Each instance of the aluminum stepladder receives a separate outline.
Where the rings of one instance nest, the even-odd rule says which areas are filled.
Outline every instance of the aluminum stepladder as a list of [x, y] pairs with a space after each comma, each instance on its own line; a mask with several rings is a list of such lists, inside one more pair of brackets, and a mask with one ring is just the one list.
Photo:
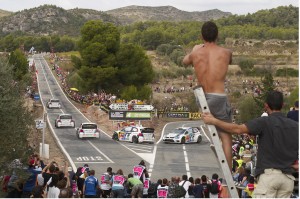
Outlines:
[[[233, 179], [232, 175], [231, 170], [228, 165], [218, 134], [215, 126], [213, 125], [206, 125], [211, 138], [214, 145], [213, 150], [218, 160], [225, 179], [227, 183], [228, 191], [230, 195], [231, 198], [239, 198], [239, 196], [235, 185]], [[197, 86], [193, 88], [196, 99], [197, 102], [201, 109], [203, 113], [207, 113], [206, 112], [210, 113], [209, 107], [208, 107], [204, 92], [202, 87], [201, 86]]]

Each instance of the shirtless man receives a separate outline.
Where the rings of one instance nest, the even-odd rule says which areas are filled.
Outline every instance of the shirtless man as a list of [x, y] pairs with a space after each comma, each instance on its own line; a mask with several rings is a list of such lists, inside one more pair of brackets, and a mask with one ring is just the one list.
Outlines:
[[[215, 23], [211, 22], [207, 22], [203, 24], [201, 31], [204, 44], [194, 46], [192, 52], [186, 55], [183, 60], [183, 65], [188, 65], [193, 64], [198, 81], [198, 82], [203, 88], [205, 93], [208, 105], [211, 112], [215, 117], [223, 121], [228, 122], [232, 122], [231, 108], [225, 93], [225, 87], [224, 83], [229, 64], [231, 63], [232, 57], [232, 53], [230, 50], [220, 47], [216, 44], [216, 40], [218, 35], [218, 29]], [[217, 128], [220, 137], [222, 142], [222, 146], [230, 169], [232, 168], [232, 138], [231, 134], [225, 132]]]

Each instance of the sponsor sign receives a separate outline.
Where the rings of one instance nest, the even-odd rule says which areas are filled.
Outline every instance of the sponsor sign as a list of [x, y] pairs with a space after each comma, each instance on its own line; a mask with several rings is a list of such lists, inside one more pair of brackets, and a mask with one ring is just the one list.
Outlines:
[[189, 118], [190, 116], [189, 112], [169, 112], [165, 114], [167, 115], [166, 116], [169, 118]]
[[41, 118], [40, 120], [35, 120], [36, 125], [36, 129], [43, 129], [44, 127], [44, 122]]
[[128, 110], [128, 104], [126, 103], [113, 103], [115, 104], [111, 104], [109, 107], [113, 110]]
[[40, 101], [40, 97], [39, 94], [34, 94], [34, 100], [38, 101], [39, 99]]
[[150, 119], [151, 117], [151, 112], [126, 112], [126, 119]]
[[136, 110], [142, 110], [142, 111], [146, 110], [150, 111], [153, 110], [154, 107], [151, 105], [139, 105], [137, 104], [133, 106], [133, 109]]
[[109, 113], [109, 119], [112, 120], [150, 120], [151, 118], [151, 111], [120, 111], [110, 110]]

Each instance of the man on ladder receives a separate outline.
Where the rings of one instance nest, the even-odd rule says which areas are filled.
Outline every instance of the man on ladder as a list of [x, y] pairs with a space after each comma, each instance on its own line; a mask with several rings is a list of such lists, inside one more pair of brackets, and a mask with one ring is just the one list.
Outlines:
[[[232, 123], [231, 108], [228, 101], [227, 96], [225, 92], [225, 86], [224, 84], [226, 76], [228, 70], [228, 66], [231, 62], [232, 58], [232, 52], [228, 49], [223, 48], [218, 46], [216, 42], [218, 34], [218, 29], [215, 23], [209, 21], [203, 24], [201, 31], [204, 44], [202, 45], [196, 45], [191, 52], [185, 56], [183, 60], [183, 64], [188, 65], [193, 65], [195, 70], [196, 75], [198, 80], [198, 85], [201, 85], [205, 94], [206, 100], [209, 108], [212, 114], [217, 118], [223, 121]], [[230, 169], [232, 168], [232, 135], [219, 129], [217, 129], [222, 142], [223, 151], [224, 151], [227, 162]]]

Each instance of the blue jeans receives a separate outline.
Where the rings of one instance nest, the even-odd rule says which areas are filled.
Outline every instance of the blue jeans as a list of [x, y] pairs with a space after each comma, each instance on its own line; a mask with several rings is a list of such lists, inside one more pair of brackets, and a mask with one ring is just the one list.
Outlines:
[[124, 189], [118, 189], [116, 190], [112, 190], [113, 196], [111, 197], [116, 198], [124, 198]]

